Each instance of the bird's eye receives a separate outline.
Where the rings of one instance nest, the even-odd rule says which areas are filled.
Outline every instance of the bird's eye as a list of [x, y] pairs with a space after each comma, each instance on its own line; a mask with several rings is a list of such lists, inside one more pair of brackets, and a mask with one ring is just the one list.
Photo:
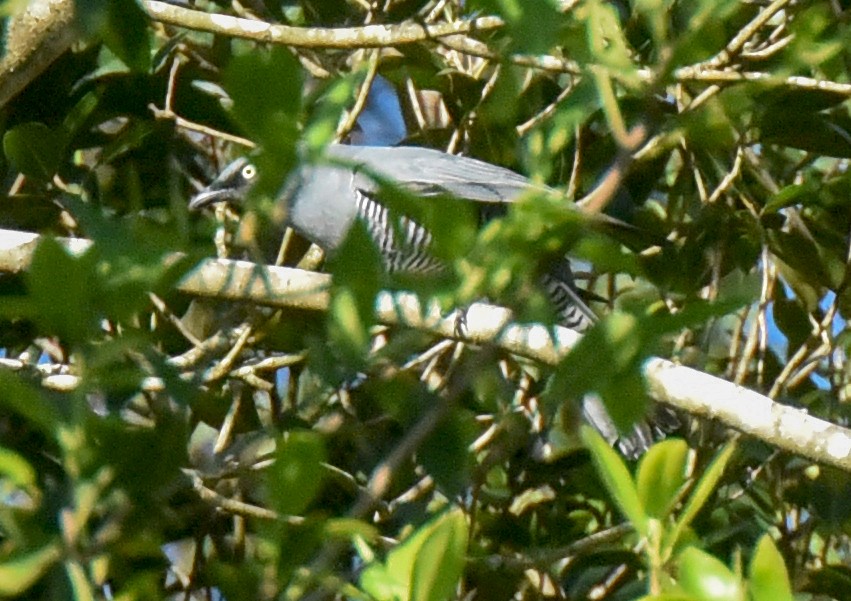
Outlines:
[[250, 180], [254, 178], [256, 174], [256, 169], [253, 165], [249, 164], [244, 166], [241, 172], [242, 177], [246, 180]]

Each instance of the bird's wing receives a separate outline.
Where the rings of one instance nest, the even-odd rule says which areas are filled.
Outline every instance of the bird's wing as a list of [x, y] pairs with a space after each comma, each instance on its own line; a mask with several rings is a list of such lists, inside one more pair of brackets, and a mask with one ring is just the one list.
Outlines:
[[452, 155], [428, 148], [414, 147], [362, 147], [335, 145], [328, 148], [328, 157], [354, 165], [363, 165], [365, 173], [358, 180], [358, 186], [368, 191], [375, 190], [375, 183], [371, 181], [370, 172], [386, 178], [421, 196], [431, 196], [446, 194], [469, 200], [490, 203], [512, 202], [525, 192], [532, 190], [547, 191], [546, 187], [532, 183], [527, 178], [508, 169], [467, 157]]

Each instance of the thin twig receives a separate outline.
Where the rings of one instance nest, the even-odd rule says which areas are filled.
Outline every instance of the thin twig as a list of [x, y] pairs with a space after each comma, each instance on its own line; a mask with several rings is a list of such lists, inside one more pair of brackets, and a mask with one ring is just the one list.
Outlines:
[[372, 50], [368, 59], [368, 66], [366, 75], [364, 80], [360, 87], [356, 100], [353, 106], [347, 113], [338, 127], [335, 137], [335, 141], [339, 142], [345, 138], [352, 130], [355, 126], [359, 117], [365, 106], [374, 80], [377, 74], [379, 53], [377, 50]]

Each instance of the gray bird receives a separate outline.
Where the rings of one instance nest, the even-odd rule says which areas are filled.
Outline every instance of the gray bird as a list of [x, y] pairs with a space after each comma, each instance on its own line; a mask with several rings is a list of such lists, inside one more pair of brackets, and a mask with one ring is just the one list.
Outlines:
[[[286, 222], [300, 234], [332, 254], [341, 245], [356, 219], [362, 220], [380, 253], [387, 270], [416, 274], [438, 271], [442, 266], [429, 252], [432, 236], [426, 229], [411, 219], [401, 218], [399, 227], [392, 227], [387, 207], [380, 202], [380, 185], [372, 178], [373, 174], [391, 181], [409, 191], [424, 198], [446, 195], [479, 203], [483, 210], [515, 201], [524, 192], [547, 189], [510, 170], [471, 158], [458, 156], [427, 148], [330, 145], [326, 151], [327, 161], [315, 164], [305, 164], [295, 169], [282, 188], [280, 201], [287, 203]], [[542, 283], [557, 312], [561, 325], [582, 332], [591, 327], [596, 319], [594, 314], [578, 295], [569, 260], [565, 258], [550, 269], [542, 278]], [[190, 199], [189, 208], [195, 210], [220, 202], [241, 202], [255, 180], [256, 170], [247, 158], [239, 158], [228, 165], [210, 185]], [[652, 443], [653, 435], [648, 425], [640, 424], [631, 435], [621, 436], [599, 399], [590, 395], [582, 405], [586, 418], [612, 445], [616, 442], [626, 456], [636, 457]]]

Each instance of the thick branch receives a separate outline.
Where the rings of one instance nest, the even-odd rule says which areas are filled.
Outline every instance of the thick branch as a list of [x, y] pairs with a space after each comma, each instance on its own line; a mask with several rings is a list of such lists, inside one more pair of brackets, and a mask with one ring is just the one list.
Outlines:
[[74, 17], [74, 0], [31, 0], [23, 11], [8, 21], [3, 57], [0, 61], [0, 108], [10, 100], [46, 69], [55, 59], [67, 49], [73, 41], [76, 33], [72, 24]]
[[345, 49], [394, 46], [478, 31], [495, 29], [503, 25], [502, 19], [494, 17], [482, 17], [468, 21], [423, 25], [412, 21], [390, 25], [372, 25], [348, 28], [320, 28], [294, 27], [192, 10], [154, 0], [145, 0], [141, 5], [154, 20], [195, 30], [296, 47], [307, 47]]
[[[662, 358], [652, 358], [645, 364], [644, 373], [651, 396], [658, 401], [702, 417], [715, 419], [732, 428], [764, 441], [781, 450], [851, 471], [851, 430], [811, 416], [800, 410], [777, 403], [766, 396], [694, 369], [678, 365]], [[388, 324], [403, 325], [470, 342], [494, 344], [510, 352], [555, 366], [582, 337], [567, 328], [555, 327], [553, 331], [541, 325], [519, 325], [511, 322], [511, 312], [507, 309], [481, 303], [474, 304], [464, 314], [465, 331], [458, 333], [458, 314], [442, 315], [436, 302], [424, 306], [414, 294], [382, 292], [376, 302], [377, 320]], [[327, 287], [331, 280], [327, 275], [280, 267], [265, 267], [242, 261], [204, 260], [177, 285], [180, 290], [192, 295], [253, 302], [264, 305], [298, 307], [322, 310], [328, 306]], [[26, 269], [39, 238], [36, 234], [0, 229], [0, 272], [19, 272]], [[60, 240], [73, 252], [83, 252], [92, 243], [78, 240]]]

